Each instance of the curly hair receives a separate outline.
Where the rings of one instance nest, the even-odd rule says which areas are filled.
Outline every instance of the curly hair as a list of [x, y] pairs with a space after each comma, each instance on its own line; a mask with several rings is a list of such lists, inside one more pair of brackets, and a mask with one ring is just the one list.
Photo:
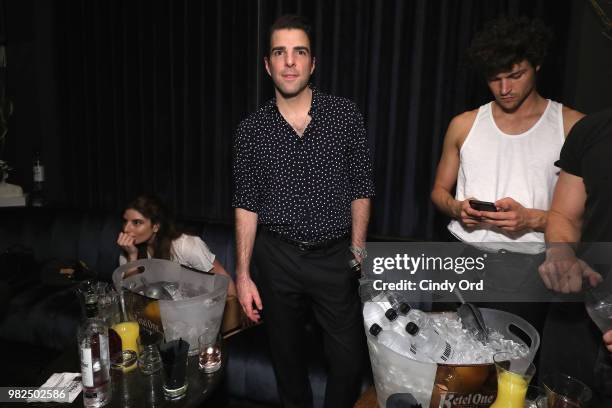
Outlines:
[[542, 21], [525, 17], [513, 18], [502, 17], [488, 22], [482, 31], [476, 34], [468, 51], [468, 57], [474, 67], [480, 71], [488, 78], [505, 71], [511, 70], [514, 65], [526, 59], [534, 67], [541, 65], [544, 60], [549, 45], [552, 39], [552, 32]]
[[[132, 209], [137, 211], [150, 220], [152, 224], [159, 224], [159, 229], [153, 244], [153, 256], [154, 258], [171, 260], [171, 249], [172, 241], [180, 236], [181, 232], [177, 230], [171, 211], [159, 197], [151, 194], [140, 194], [126, 205], [125, 209]], [[146, 258], [146, 250], [147, 242], [138, 245], [138, 259]]]

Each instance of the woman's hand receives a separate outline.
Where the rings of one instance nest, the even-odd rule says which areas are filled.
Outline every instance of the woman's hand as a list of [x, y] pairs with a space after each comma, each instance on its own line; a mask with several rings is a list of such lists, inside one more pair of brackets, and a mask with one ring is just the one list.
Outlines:
[[124, 250], [127, 255], [127, 261], [129, 262], [137, 260], [138, 254], [138, 250], [135, 244], [135, 239], [130, 235], [123, 232], [120, 232], [117, 240], [117, 244]]

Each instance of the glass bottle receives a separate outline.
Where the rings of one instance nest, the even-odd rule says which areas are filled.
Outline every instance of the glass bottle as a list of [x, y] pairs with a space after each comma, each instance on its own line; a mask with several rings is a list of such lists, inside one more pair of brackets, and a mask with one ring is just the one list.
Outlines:
[[33, 183], [32, 190], [29, 196], [29, 202], [31, 206], [39, 207], [44, 206], [46, 202], [45, 197], [44, 191], [45, 171], [44, 166], [42, 162], [40, 157], [40, 153], [37, 151], [34, 156], [33, 163]]
[[84, 407], [101, 407], [107, 404], [111, 398], [110, 363], [108, 341], [108, 328], [103, 320], [93, 317], [94, 314], [88, 310], [86, 319], [81, 325], [78, 330], [77, 336], [81, 365], [83, 392]]

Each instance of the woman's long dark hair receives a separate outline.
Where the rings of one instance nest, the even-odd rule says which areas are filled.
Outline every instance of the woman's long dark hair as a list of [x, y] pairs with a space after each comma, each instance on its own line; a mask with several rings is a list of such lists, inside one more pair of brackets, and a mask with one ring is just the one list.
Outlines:
[[[137, 211], [150, 220], [153, 225], [158, 224], [159, 228], [157, 232], [152, 246], [153, 252], [152, 257], [160, 259], [165, 259], [170, 260], [171, 256], [171, 248], [173, 240], [179, 237], [182, 233], [176, 229], [173, 217], [169, 209], [160, 198], [154, 195], [146, 194], [141, 194], [128, 203], [124, 210], [132, 209]], [[138, 259], [147, 258], [147, 242], [137, 245], [138, 249]]]

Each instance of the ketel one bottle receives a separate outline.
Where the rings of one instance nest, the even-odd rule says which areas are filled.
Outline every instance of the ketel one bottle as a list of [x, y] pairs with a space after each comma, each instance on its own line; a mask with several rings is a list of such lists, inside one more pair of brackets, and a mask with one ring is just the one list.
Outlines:
[[411, 348], [413, 353], [417, 356], [421, 355], [439, 363], [445, 363], [454, 358], [454, 350], [451, 344], [441, 337], [439, 333], [432, 327], [425, 327], [421, 329], [418, 325], [413, 322], [407, 324], [405, 331], [411, 336]]
[[108, 341], [108, 328], [103, 320], [91, 317], [89, 312], [88, 317], [79, 328], [77, 336], [80, 356], [83, 392], [84, 407], [101, 407], [107, 404], [111, 399], [110, 365]]

